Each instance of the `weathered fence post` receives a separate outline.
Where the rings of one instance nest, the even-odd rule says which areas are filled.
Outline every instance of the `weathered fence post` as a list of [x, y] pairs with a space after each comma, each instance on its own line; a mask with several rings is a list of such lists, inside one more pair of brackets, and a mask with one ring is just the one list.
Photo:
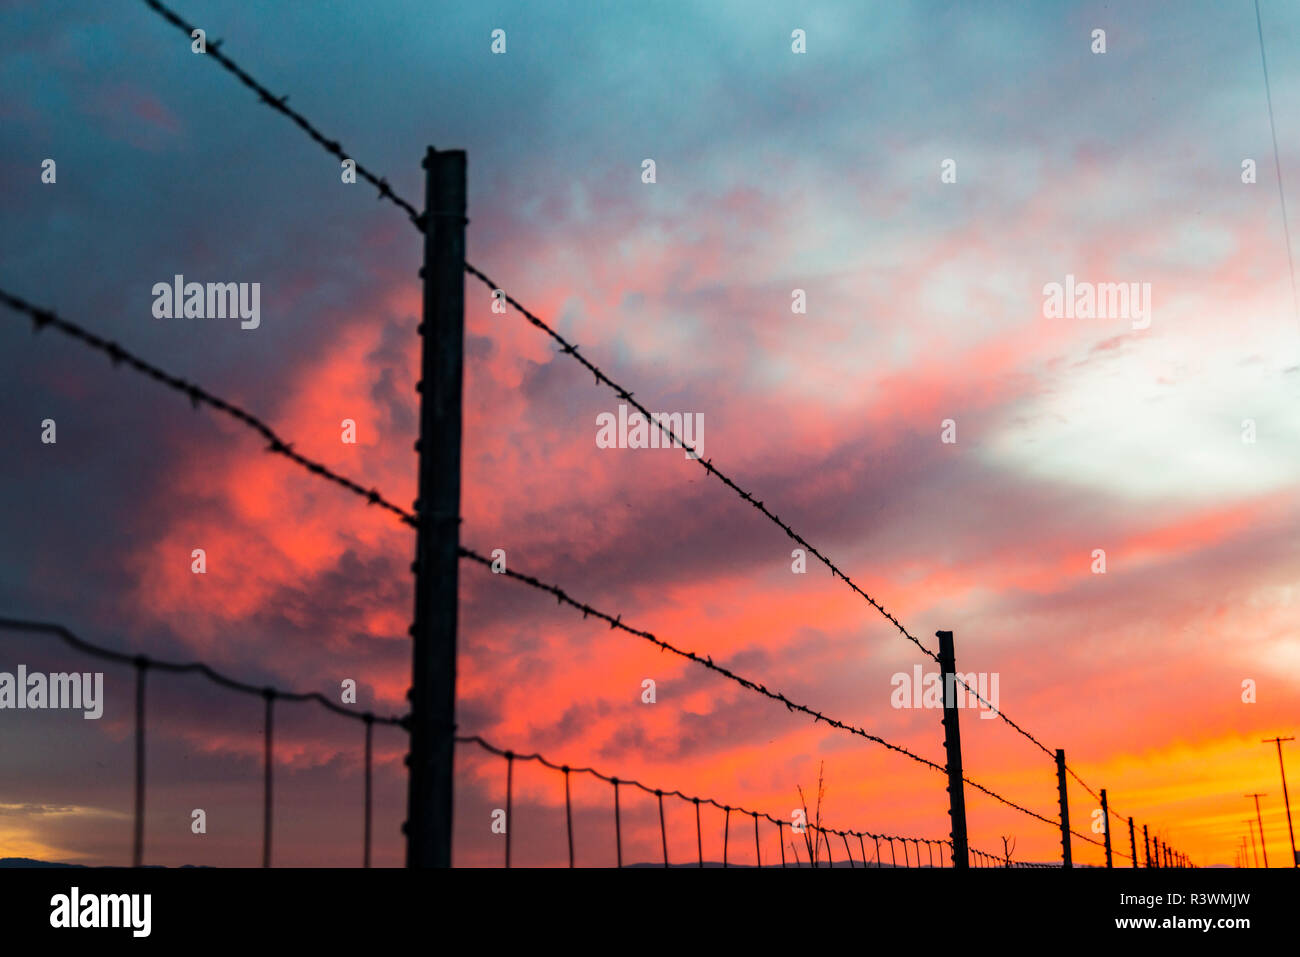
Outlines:
[[1152, 864], [1151, 846], [1148, 834], [1148, 829], [1147, 825], [1144, 825], [1143, 830], [1144, 834], [1145, 856], [1145, 864], [1147, 868], [1151, 868]]
[[939, 643], [939, 662], [942, 673], [944, 694], [942, 722], [947, 765], [950, 806], [952, 853], [954, 868], [967, 869], [969, 864], [959, 721], [956, 693], [954, 644], [952, 631], [939, 631], [935, 633]]
[[1128, 824], [1130, 840], [1132, 868], [1137, 868], [1139, 865], [1136, 853], [1135, 834], [1134, 823], [1131, 815], [1128, 819]]
[[423, 307], [420, 400], [419, 456], [415, 601], [411, 701], [406, 863], [408, 867], [449, 867], [451, 862], [452, 776], [454, 741], [463, 359], [466, 180], [466, 154], [462, 151], [439, 152], [430, 148], [425, 156], [426, 186]]
[[1056, 758], [1060, 812], [1060, 821], [1062, 840], [1063, 868], [1072, 868], [1070, 832], [1064, 749], [1056, 749]]
[[1100, 789], [1100, 795], [1103, 814], [1104, 832], [1104, 840], [1106, 867], [1109, 869], [1113, 867], [1111, 838], [1109, 827], [1109, 815], [1106, 788]]

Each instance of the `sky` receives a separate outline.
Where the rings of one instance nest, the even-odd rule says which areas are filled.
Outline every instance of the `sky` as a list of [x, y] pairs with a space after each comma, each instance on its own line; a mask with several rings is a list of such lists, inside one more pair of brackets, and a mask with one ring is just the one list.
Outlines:
[[[1300, 8], [1273, 0], [1260, 3], [1281, 164], [1276, 164], [1252, 3], [487, 3], [251, 4], [178, 0], [178, 13], [421, 209], [426, 147], [468, 152], [468, 257], [652, 410], [703, 416], [703, 454], [816, 546], [932, 650], [938, 629], [954, 632], [958, 670], [997, 675], [1001, 710], [1052, 748], [1117, 810], [1206, 865], [1231, 865], [1260, 799], [1272, 863], [1288, 851], [1274, 736], [1295, 734], [1300, 683], [1300, 333], [1276, 175], [1300, 198]], [[402, 211], [340, 175], [340, 164], [139, 2], [0, 3], [0, 288], [48, 307], [260, 416], [301, 451], [407, 507], [415, 497], [421, 240]], [[7, 311], [0, 318], [0, 615], [58, 622], [100, 645], [175, 660], [203, 660], [242, 680], [331, 696], [354, 679], [358, 708], [400, 715], [409, 683], [414, 539], [402, 522], [268, 453], [250, 431]], [[679, 450], [598, 447], [596, 419], [620, 400], [516, 313], [496, 314], [486, 287], [466, 282], [462, 542], [661, 638], [942, 765], [939, 712], [893, 706], [894, 676], [932, 662], [813, 557], [798, 574], [790, 538]], [[945, 777], [892, 751], [807, 718], [476, 564], [461, 564], [457, 726], [504, 748], [789, 820], [824, 768], [823, 822], [836, 829], [946, 839]], [[131, 856], [134, 675], [42, 639], [2, 634], [0, 671], [104, 670], [105, 714], [0, 710], [0, 855], [119, 865]], [[261, 862], [262, 703], [191, 676], [150, 675], [146, 862], [251, 867]], [[311, 704], [277, 706], [275, 730], [275, 863], [356, 867], [362, 859], [363, 728]], [[1004, 722], [962, 714], [963, 763], [970, 778], [1048, 818], [1058, 814], [1055, 764]], [[505, 843], [491, 822], [506, 802], [506, 762], [467, 743], [457, 746], [454, 863], [498, 867]], [[567, 864], [563, 774], [516, 761], [511, 792], [513, 864]], [[260, 282], [261, 322], [154, 317], [152, 287], [179, 274], [194, 282]], [[1059, 831], [966, 788], [971, 846], [1028, 861], [1059, 860]], [[406, 735], [375, 728], [375, 865], [402, 864]], [[1043, 287], [1069, 281], [1149, 288], [1149, 320], [1050, 316]], [[571, 775], [576, 863], [612, 865], [616, 853], [611, 785]], [[624, 861], [659, 861], [662, 849], [655, 798], [621, 789]], [[753, 863], [752, 827], [706, 806], [699, 834], [704, 857]], [[664, 816], [670, 860], [697, 854], [693, 807], [669, 799]], [[1070, 779], [1071, 824], [1092, 832], [1096, 800]], [[779, 863], [777, 828], [765, 823], [757, 853]], [[1102, 850], [1074, 839], [1075, 861], [1099, 864]]]

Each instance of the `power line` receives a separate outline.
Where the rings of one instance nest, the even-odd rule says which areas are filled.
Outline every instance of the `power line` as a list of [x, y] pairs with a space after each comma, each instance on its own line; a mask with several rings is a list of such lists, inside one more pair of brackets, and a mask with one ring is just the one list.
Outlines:
[[1259, 4], [1259, 0], [1255, 0], [1255, 8], [1263, 72], [1275, 163], [1275, 169], [1278, 185], [1293, 300], [1293, 306], [1298, 317], [1300, 317], [1300, 296], [1297, 296], [1297, 290], [1291, 241], [1280, 162], [1271, 94], [1271, 87], [1268, 74]]

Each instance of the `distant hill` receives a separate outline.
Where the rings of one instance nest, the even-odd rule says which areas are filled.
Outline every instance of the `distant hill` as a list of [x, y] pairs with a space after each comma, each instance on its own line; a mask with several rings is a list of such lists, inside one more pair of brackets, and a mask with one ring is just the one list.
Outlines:
[[[25, 858], [10, 857], [8, 858], [0, 858], [0, 868], [66, 868], [89, 869], [88, 865], [54, 862], [49, 862]], [[181, 869], [209, 867], [206, 865], [188, 865], [181, 865]], [[163, 865], [145, 865], [146, 868], [157, 868], [162, 869]], [[108, 868], [113, 865], [104, 865]]]
[[0, 868], [15, 867], [46, 868], [85, 868], [85, 865], [48, 862], [25, 858], [14, 858], [0, 858]]

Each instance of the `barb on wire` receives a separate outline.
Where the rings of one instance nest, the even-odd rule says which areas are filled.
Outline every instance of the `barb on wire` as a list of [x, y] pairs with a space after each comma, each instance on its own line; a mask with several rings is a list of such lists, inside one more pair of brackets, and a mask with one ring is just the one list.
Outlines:
[[1100, 795], [1090, 787], [1066, 764], [1065, 769], [1099, 804], [1101, 801]]
[[[407, 524], [416, 524], [415, 515], [384, 499], [375, 489], [368, 490], [316, 462], [297, 454], [264, 424], [244, 411], [125, 353], [116, 346], [4, 293], [0, 295], [8, 304], [29, 313], [39, 326], [53, 321], [63, 331], [107, 352], [116, 361], [125, 361], [154, 378], [189, 395], [194, 403], [205, 402], [260, 432], [271, 442], [269, 450], [283, 455], [312, 472], [330, 480], [400, 516]], [[327, 137], [301, 113], [287, 105], [288, 96], [276, 96], [220, 50], [220, 40], [207, 43], [205, 53], [259, 97], [259, 101], [290, 119], [322, 148], [340, 160], [353, 159], [358, 174], [377, 189], [380, 199], [386, 199], [404, 211], [415, 227], [423, 233], [427, 219], [414, 205], [393, 191], [386, 178], [377, 175], [345, 152], [340, 143]], [[911, 634], [901, 622], [816, 548], [753, 496], [709, 461], [693, 454], [699, 464], [785, 532], [789, 538], [802, 546], [895, 626], [898, 631], [934, 661], [939, 657]], [[628, 390], [618, 385], [551, 327], [507, 293], [503, 297], [534, 326], [549, 335], [567, 353], [591, 372], [599, 385], [603, 383], [657, 426], [676, 445], [691, 448], [662, 421], [648, 411]], [[1055, 753], [999, 709], [993, 707], [959, 677], [956, 682], [1049, 756]], [[145, 5], [189, 37], [197, 28], [158, 0], [144, 0]], [[495, 292], [499, 287], [496, 282], [467, 261], [464, 269]], [[1066, 768], [1095, 799], [1097, 794], [1071, 769]], [[828, 720], [809, 709], [801, 708], [820, 720]], [[1278, 165], [1279, 192], [1285, 202]], [[768, 694], [792, 707], [782, 696]], [[978, 784], [968, 782], [994, 796], [999, 797]], [[1291, 265], [1289, 231], [1288, 232], [1288, 261]], [[1013, 808], [1019, 806], [998, 797]], [[1267, 66], [1265, 61], [1265, 79], [1267, 87]], [[1274, 151], [1277, 152], [1274, 126]], [[1292, 266], [1293, 297], [1295, 284]], [[1261, 58], [1263, 49], [1261, 26]], [[1270, 119], [1272, 123], [1270, 90]]]
[[1037, 819], [1054, 827], [1059, 827], [1059, 821], [1051, 819], [1026, 808], [1008, 799], [973, 780], [963, 774], [963, 781], [985, 794], [1014, 809]]
[[[870, 604], [926, 655], [937, 662], [939, 657], [908, 631], [904, 625], [830, 560], [761, 502], [708, 461], [695, 454], [695, 460], [784, 531], [788, 537], [803, 547]], [[329, 139], [302, 114], [287, 105], [288, 96], [278, 97], [220, 51], [220, 40], [207, 44], [206, 54], [258, 95], [261, 102], [292, 120], [316, 143], [340, 160], [350, 159], [338, 141]], [[605, 384], [652, 422], [673, 442], [686, 448], [691, 448], [656, 416], [652, 415], [629, 391], [621, 387], [577, 351], [579, 347], [570, 343], [512, 296], [505, 294], [504, 298], [533, 325], [546, 333], [562, 346], [562, 350], [592, 372], [598, 384]], [[376, 175], [354, 158], [357, 174], [379, 190], [379, 198], [388, 200], [405, 211], [416, 228], [423, 232], [426, 220], [414, 205], [394, 192], [385, 178]], [[413, 525], [415, 516], [376, 497], [373, 490], [368, 491], [289, 451], [286, 446], [283, 451], [299, 463], [392, 510]], [[143, 0], [147, 6], [189, 37], [197, 28], [158, 0]], [[981, 697], [961, 679], [957, 678], [959, 684], [992, 710], [1006, 723], [1051, 757], [1054, 753], [1029, 732]], [[495, 292], [500, 287], [483, 272], [466, 261], [465, 270]]]
[[[1099, 847], [1104, 847], [1105, 845], [1103, 840], [1099, 840], [1085, 835], [1073, 829], [1069, 832], [1076, 837], [1088, 843], [1093, 844]], [[1113, 854], [1118, 852], [1113, 849]], [[1051, 822], [1055, 824], [1059, 822]]]
[[[699, 664], [752, 691], [779, 702], [793, 712], [801, 712], [832, 727], [863, 737], [935, 770], [946, 773], [946, 767], [924, 758], [905, 748], [891, 743], [863, 729], [830, 717], [810, 707], [794, 702], [781, 693], [772, 691], [762, 684], [743, 677], [713, 662], [711, 657], [682, 650], [646, 631], [630, 627], [621, 621], [621, 616], [612, 616], [574, 599], [557, 586], [544, 583], [534, 577], [509, 569], [499, 573], [537, 589], [554, 595], [559, 602], [583, 612], [584, 617], [593, 617], [608, 622], [610, 627], [646, 640], [664, 650]], [[462, 546], [459, 550], [460, 556], [490, 568], [493, 560]]]
[[310, 472], [334, 483], [378, 506], [397, 515], [410, 525], [418, 524], [414, 514], [389, 501], [375, 489], [368, 489], [322, 464], [298, 453], [263, 421], [239, 407], [204, 390], [195, 384], [170, 374], [133, 354], [114, 342], [107, 340], [72, 322], [61, 318], [51, 311], [39, 308], [12, 294], [0, 289], [0, 302], [33, 319], [35, 332], [51, 327], [109, 356], [115, 366], [123, 363], [134, 370], [188, 397], [194, 406], [206, 405], [232, 418], [263, 436], [268, 442], [267, 451], [281, 455]]
[[[568, 776], [574, 774], [585, 774], [607, 783], [619, 786], [630, 786], [654, 797], [675, 797], [688, 804], [697, 805], [710, 805], [725, 813], [732, 812], [757, 819], [762, 818], [780, 827], [789, 825], [788, 821], [774, 817], [767, 813], [754, 811], [737, 805], [720, 802], [714, 799], [689, 795], [677, 790], [650, 787], [632, 779], [607, 775], [591, 767], [580, 767], [551, 761], [539, 753], [524, 754], [501, 748], [477, 735], [456, 735], [456, 742], [474, 744], [490, 754], [512, 761], [534, 761], [550, 769]], [[832, 834], [843, 837], [871, 837], [875, 840], [923, 841], [929, 843], [926, 839], [880, 834], [867, 831], [841, 830], [818, 825], [814, 828], [824, 834]]]
[[[652, 414], [626, 389], [615, 382], [592, 362], [578, 352], [578, 347], [567, 340], [515, 298], [503, 292], [503, 298], [534, 326], [544, 332], [560, 345], [562, 352], [572, 357], [593, 374], [597, 383], [607, 386], [622, 400], [632, 406], [659, 429], [670, 441], [692, 453], [691, 458], [749, 503], [831, 570], [833, 577], [838, 577], [869, 603], [904, 636], [936, 663], [939, 657], [911, 634], [901, 622], [816, 548], [751, 494], [742, 488], [709, 461], [701, 457], [659, 417]], [[982, 697], [958, 676], [955, 681], [996, 714], [1002, 720], [1050, 757], [1055, 753], [1028, 731]], [[500, 287], [491, 278], [466, 261], [466, 272], [478, 279], [495, 293]]]
[[[578, 352], [578, 347], [567, 340], [513, 297], [503, 292], [504, 299], [533, 325], [547, 334], [562, 347], [562, 352], [571, 356], [595, 376], [596, 382], [608, 386], [617, 396], [640, 412], [674, 443], [690, 452], [693, 459], [784, 531], [790, 539], [798, 543], [830, 569], [833, 576], [841, 579], [893, 624], [896, 629], [928, 656], [937, 662], [938, 656], [907, 631], [904, 625], [825, 556], [751, 494], [743, 489], [709, 461], [701, 457], [657, 416], [653, 415], [627, 390], [617, 384], [589, 360]], [[466, 261], [465, 270], [495, 292], [500, 287], [489, 277]]]
[[237, 680], [217, 671], [203, 662], [175, 663], [116, 651], [80, 638], [64, 626], [54, 623], [0, 617], [0, 630], [53, 635], [82, 652], [101, 659], [171, 673], [199, 673], [220, 686], [243, 693], [297, 702], [314, 701], [334, 713], [359, 721], [405, 727], [405, 719], [393, 716], [385, 717], [342, 707], [318, 692], [296, 692], [265, 686], [256, 686]]
[[[340, 160], [352, 159], [337, 141], [329, 139], [301, 114], [287, 105], [289, 96], [277, 97], [219, 50], [220, 40], [206, 43], [206, 54], [258, 95], [261, 102], [290, 119], [320, 146]], [[354, 159], [358, 175], [377, 188], [380, 199], [386, 199], [404, 210], [416, 227], [424, 231], [424, 218], [411, 203], [396, 194], [384, 178], [377, 176]], [[198, 27], [187, 22], [178, 14], [157, 0], [144, 0], [145, 5], [190, 37]]]
[[[667, 651], [701, 665], [750, 690], [781, 703], [793, 712], [801, 712], [833, 727], [870, 740], [932, 769], [947, 774], [947, 768], [863, 729], [827, 716], [807, 706], [796, 703], [781, 693], [771, 691], [762, 684], [738, 675], [728, 669], [714, 663], [711, 657], [680, 649], [649, 632], [634, 628], [623, 623], [620, 616], [613, 616], [578, 601], [557, 586], [544, 583], [534, 577], [510, 569], [506, 569], [499, 573], [557, 597], [557, 601], [582, 612], [585, 617], [594, 617], [609, 623], [610, 627], [643, 639]], [[1058, 822], [1031, 811], [965, 776], [966, 783], [1012, 808], [1054, 826], [1058, 826]], [[491, 569], [492, 560], [462, 545], [459, 549], [460, 556]]]
[[[928, 649], [891, 614], [818, 550], [750, 494], [706, 460], [693, 456], [709, 473], [714, 475], [786, 532], [787, 536], [798, 543], [817, 558], [885, 617], [907, 638], [933, 660], [938, 661], [937, 655]], [[337, 141], [329, 140], [301, 114], [287, 106], [287, 97], [277, 97], [220, 51], [217, 44], [207, 44], [207, 54], [259, 96], [261, 102], [288, 117], [322, 147], [340, 159], [349, 159]], [[593, 372], [598, 383], [603, 382], [655, 424], [672, 440], [686, 448], [690, 448], [656, 417], [651, 415], [628, 391], [618, 386], [550, 327], [507, 293], [505, 299], [538, 328], [546, 332], [564, 347], [565, 351]], [[380, 190], [380, 198], [386, 198], [406, 211], [413, 224], [423, 232], [425, 220], [412, 204], [394, 193], [386, 180], [357, 163], [357, 173]], [[145, 4], [188, 36], [197, 28], [157, 0], [144, 0]], [[499, 287], [489, 277], [467, 262], [465, 270], [495, 290]]]

